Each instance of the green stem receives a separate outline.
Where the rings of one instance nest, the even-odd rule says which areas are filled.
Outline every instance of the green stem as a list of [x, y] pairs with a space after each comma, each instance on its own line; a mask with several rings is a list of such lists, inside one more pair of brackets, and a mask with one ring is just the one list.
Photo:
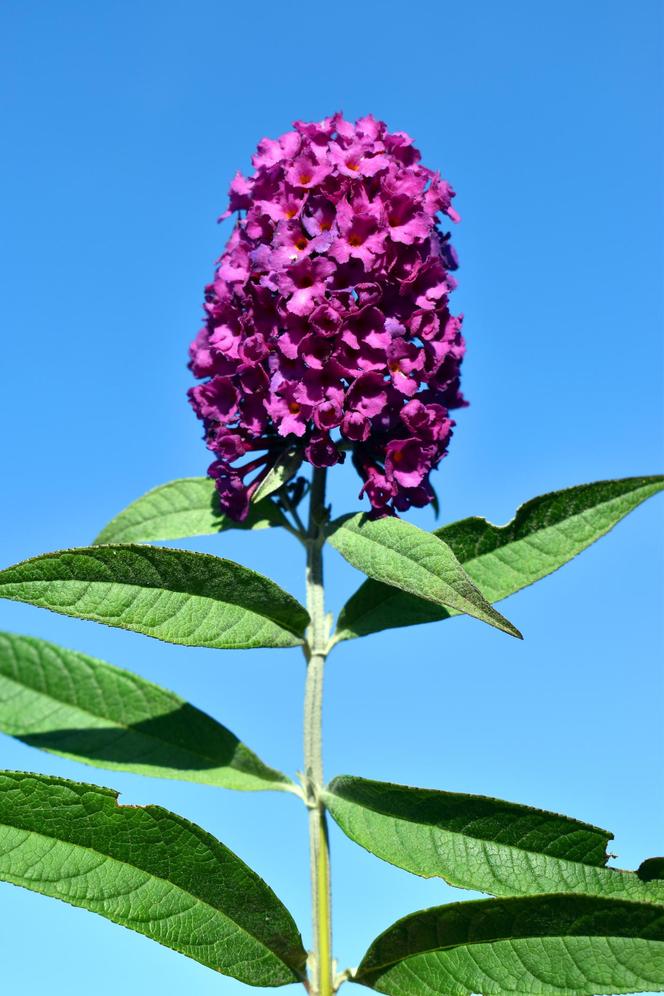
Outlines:
[[323, 560], [326, 470], [314, 468], [312, 481], [307, 538], [307, 567], [306, 572], [307, 606], [311, 620], [306, 648], [307, 668], [304, 714], [304, 748], [306, 801], [309, 808], [309, 824], [314, 953], [314, 977], [312, 989], [315, 996], [332, 996], [334, 991], [331, 946], [331, 904], [329, 848], [325, 808], [320, 799], [320, 791], [323, 785], [322, 746], [322, 711], [323, 677], [328, 638], [324, 601]]

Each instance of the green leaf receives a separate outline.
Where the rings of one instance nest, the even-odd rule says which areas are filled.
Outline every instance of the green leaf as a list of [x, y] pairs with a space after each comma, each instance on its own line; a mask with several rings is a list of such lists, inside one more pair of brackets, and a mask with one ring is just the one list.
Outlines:
[[452, 885], [501, 896], [515, 896], [558, 892], [664, 903], [664, 882], [644, 883], [636, 873], [603, 867], [607, 861], [606, 846], [613, 834], [568, 817], [486, 797], [407, 787], [346, 776], [333, 779], [324, 795], [324, 801], [335, 821], [350, 838], [383, 860], [424, 878], [439, 877]]
[[273, 466], [259, 485], [253, 496], [252, 502], [259, 502], [278, 490], [294, 476], [302, 463], [303, 455], [301, 448], [291, 447], [279, 456]]
[[403, 591], [426, 599], [426, 605], [431, 603], [465, 613], [521, 639], [521, 633], [488, 603], [472, 582], [449, 547], [434, 536], [403, 520], [391, 517], [375, 520], [361, 514], [336, 520], [330, 525], [329, 541], [347, 561], [376, 581], [397, 587]]
[[[489, 602], [496, 602], [520, 590], [556, 570], [606, 533], [621, 519], [642, 502], [664, 488], [664, 476], [653, 476], [599, 482], [574, 487], [535, 498], [521, 506], [513, 520], [505, 526], [496, 526], [479, 517], [468, 518], [442, 527], [431, 534], [446, 542]], [[457, 613], [455, 609], [436, 607], [422, 598], [401, 592], [371, 579], [364, 583], [346, 604], [340, 613], [335, 643], [391, 628], [441, 620]]]
[[267, 578], [232, 561], [205, 554], [138, 545], [111, 545], [51, 552], [0, 571], [0, 597], [37, 605], [60, 613], [135, 631], [170, 643], [216, 648], [293, 647], [301, 644], [308, 619], [307, 611], [292, 597]]
[[176, 539], [215, 533], [235, 528], [254, 529], [283, 525], [285, 520], [279, 509], [269, 500], [251, 506], [246, 521], [238, 523], [222, 513], [214, 483], [210, 478], [199, 477], [178, 479], [155, 488], [136, 500], [111, 520], [94, 541], [95, 545], [117, 543], [142, 543]]
[[132, 673], [86, 655], [37, 639], [0, 631], [0, 730], [35, 747], [94, 766], [152, 776], [196, 782], [238, 790], [294, 789], [293, 783], [284, 775], [268, 767], [229, 730], [174, 694]]
[[97, 786], [19, 772], [1, 772], [0, 777], [0, 879], [99, 914], [182, 953], [219, 972], [252, 985], [277, 986], [303, 979], [306, 955], [293, 918], [263, 880], [227, 848], [200, 827], [158, 806], [120, 806], [117, 792]]
[[566, 996], [590, 996], [600, 993], [664, 992], [664, 909], [647, 904], [599, 899], [590, 897], [553, 895], [513, 899], [493, 899], [451, 904], [417, 912], [395, 923], [373, 942], [353, 977], [355, 981], [392, 996], [468, 996], [472, 993], [489, 994], [517, 993], [526, 996], [557, 993]]

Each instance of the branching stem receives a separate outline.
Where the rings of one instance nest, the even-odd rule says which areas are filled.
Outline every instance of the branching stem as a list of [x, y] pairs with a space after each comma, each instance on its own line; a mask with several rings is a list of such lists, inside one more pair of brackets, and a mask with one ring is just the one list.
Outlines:
[[309, 811], [309, 823], [314, 951], [312, 990], [314, 996], [332, 996], [334, 990], [331, 939], [331, 902], [329, 846], [325, 808], [320, 797], [323, 781], [322, 748], [322, 709], [323, 679], [328, 639], [324, 600], [323, 561], [326, 469], [314, 469], [313, 473], [306, 544], [307, 550], [306, 584], [307, 594], [307, 606], [311, 620], [305, 650], [307, 669], [304, 714], [304, 758], [305, 796]]

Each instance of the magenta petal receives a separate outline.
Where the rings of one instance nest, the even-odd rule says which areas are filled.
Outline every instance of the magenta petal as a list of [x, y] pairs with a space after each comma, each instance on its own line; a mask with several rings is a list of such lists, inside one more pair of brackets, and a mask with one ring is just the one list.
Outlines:
[[314, 423], [319, 429], [328, 431], [341, 425], [343, 417], [343, 411], [340, 404], [332, 400], [327, 400], [314, 409]]
[[387, 480], [393, 480], [403, 487], [415, 487], [420, 484], [430, 465], [427, 451], [415, 437], [403, 440], [396, 440], [389, 442], [386, 449], [385, 470]]
[[341, 426], [341, 433], [348, 439], [354, 441], [364, 441], [369, 437], [370, 431], [370, 421], [366, 416], [357, 411], [345, 413]]
[[297, 289], [292, 296], [286, 306], [289, 312], [299, 316], [308, 315], [315, 307], [317, 296], [320, 296], [321, 289], [319, 285], [311, 285], [313, 286]]
[[382, 376], [377, 373], [370, 372], [360, 375], [351, 385], [347, 395], [346, 402], [347, 408], [358, 412], [366, 417], [371, 418], [381, 413], [386, 406], [388, 399], [386, 385]]

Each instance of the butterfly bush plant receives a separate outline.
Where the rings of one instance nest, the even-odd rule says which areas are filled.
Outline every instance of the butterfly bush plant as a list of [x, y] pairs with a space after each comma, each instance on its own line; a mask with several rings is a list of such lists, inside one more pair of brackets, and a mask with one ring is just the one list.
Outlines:
[[[300, 981], [311, 996], [329, 996], [347, 981], [397, 996], [486, 993], [587, 994], [664, 991], [664, 858], [647, 858], [636, 872], [607, 866], [609, 832], [568, 817], [493, 798], [372, 781], [353, 774], [324, 781], [322, 764], [321, 707], [325, 661], [339, 642], [464, 613], [520, 639], [521, 633], [492, 605], [562, 566], [664, 485], [661, 475], [586, 484], [531, 499], [502, 528], [474, 516], [426, 533], [404, 517], [410, 508], [436, 503], [431, 476], [446, 455], [454, 425], [452, 412], [461, 408], [462, 318], [449, 310], [457, 261], [446, 225], [458, 221], [450, 184], [422, 163], [411, 138], [368, 116], [353, 124], [338, 115], [259, 142], [251, 176], [235, 175], [227, 215], [237, 219], [204, 297], [204, 324], [190, 348], [191, 400], [213, 458], [206, 477], [181, 479], [156, 488], [119, 513], [91, 546], [46, 554], [0, 571], [0, 596], [187, 646], [224, 649], [299, 648], [305, 657], [304, 757], [298, 782], [267, 765], [217, 721], [159, 686], [94, 658], [31, 637], [0, 633], [0, 730], [36, 747], [95, 766], [240, 790], [282, 790], [301, 800], [310, 825], [312, 928], [309, 952], [292, 917], [262, 878], [205, 830], [158, 806], [122, 806], [112, 789], [26, 772], [0, 772], [0, 879], [94, 911], [252, 986], [279, 986]], [[409, 872], [487, 895], [407, 914], [370, 943], [358, 967], [349, 968], [333, 948], [328, 818], [365, 850]], [[304, 550], [306, 607], [271, 580], [228, 559], [148, 544], [235, 529], [285, 529]], [[324, 604], [323, 555], [327, 543], [367, 577], [332, 623]], [[347, 459], [358, 472], [358, 487], [341, 515], [326, 502], [326, 477]]]

